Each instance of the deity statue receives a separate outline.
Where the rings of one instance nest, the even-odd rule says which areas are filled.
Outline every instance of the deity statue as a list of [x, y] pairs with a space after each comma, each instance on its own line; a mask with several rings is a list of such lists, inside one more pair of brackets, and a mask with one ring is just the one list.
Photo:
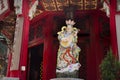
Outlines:
[[[59, 47], [57, 57], [57, 67], [56, 69], [57, 77], [64, 77], [66, 76], [64, 75], [62, 76], [58, 74], [63, 73], [61, 74], [65, 73], [69, 73], [67, 74], [74, 73], [76, 71], [78, 71], [81, 65], [80, 64], [78, 58], [79, 60], [79, 53], [81, 50], [77, 45], [77, 37], [78, 39], [77, 34], [79, 31], [80, 30], [72, 26], [76, 23], [74, 21], [69, 19], [70, 20], [66, 20], [66, 25], [68, 26], [63, 26], [60, 32], [56, 33], [58, 34], [58, 39], [60, 44]], [[68, 74], [66, 77], [71, 77], [71, 75], [68, 76]]]

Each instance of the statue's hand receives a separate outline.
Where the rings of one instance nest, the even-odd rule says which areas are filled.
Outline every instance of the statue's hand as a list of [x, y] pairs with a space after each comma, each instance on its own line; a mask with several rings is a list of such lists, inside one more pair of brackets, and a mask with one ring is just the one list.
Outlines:
[[60, 39], [65, 42], [68, 41], [68, 40], [69, 39], [65, 38]]

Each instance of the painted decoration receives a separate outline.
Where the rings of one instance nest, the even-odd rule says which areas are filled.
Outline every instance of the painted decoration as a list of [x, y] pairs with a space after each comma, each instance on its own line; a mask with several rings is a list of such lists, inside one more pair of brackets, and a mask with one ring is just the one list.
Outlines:
[[18, 14], [16, 15], [22, 14], [22, 4], [23, 0], [14, 0], [15, 13]]
[[46, 12], [47, 11], [59, 11], [63, 10], [63, 6], [67, 6], [69, 3], [75, 5], [79, 7], [76, 9], [83, 10], [93, 10], [97, 8], [98, 0], [42, 0], [40, 1]]
[[0, 80], [1, 80], [1, 78], [6, 76], [7, 70], [7, 46], [5, 45], [1, 42], [0, 43]]
[[117, 11], [120, 11], [120, 0], [117, 0]]
[[108, 2], [104, 1], [103, 4], [103, 8], [106, 13], [106, 14], [109, 18], [110, 14], [110, 11], [109, 2], [107, 1]]
[[9, 0], [0, 0], [0, 17], [1, 15], [0, 20], [1, 20], [7, 16], [10, 11], [9, 2]]
[[0, 15], [4, 13], [9, 7], [8, 2], [8, 0], [0, 0]]
[[38, 0], [36, 0], [29, 10], [29, 16], [31, 20], [33, 18], [37, 8], [38, 2]]
[[[58, 52], [57, 57], [57, 70], [56, 68], [57, 76], [59, 77], [63, 77], [64, 76], [58, 74], [61, 73], [74, 73], [74, 72], [79, 70], [80, 66], [81, 66], [78, 59], [79, 59], [79, 55], [80, 49], [77, 45], [77, 37], [78, 39], [77, 34], [79, 31], [80, 30], [72, 26], [76, 23], [74, 21], [70, 20], [66, 20], [66, 22], [67, 26], [63, 26], [60, 32], [58, 32], [58, 37], [59, 43], [60, 43]], [[66, 76], [69, 77], [71, 76]]]

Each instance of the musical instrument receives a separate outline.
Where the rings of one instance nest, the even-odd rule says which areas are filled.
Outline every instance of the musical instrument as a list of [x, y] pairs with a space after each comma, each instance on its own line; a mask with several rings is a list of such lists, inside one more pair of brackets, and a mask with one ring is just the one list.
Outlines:
[[61, 40], [60, 42], [61, 46], [66, 47], [64, 48], [70, 47], [71, 42], [72, 44], [73, 39], [73, 35], [71, 35], [73, 34], [69, 35]]

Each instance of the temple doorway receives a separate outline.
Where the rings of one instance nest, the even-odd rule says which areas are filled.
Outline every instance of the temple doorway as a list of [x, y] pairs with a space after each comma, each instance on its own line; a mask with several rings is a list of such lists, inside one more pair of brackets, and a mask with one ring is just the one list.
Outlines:
[[28, 80], [41, 80], [42, 78], [42, 68], [43, 54], [43, 44], [42, 44], [29, 48], [29, 54], [28, 67]]
[[[81, 65], [79, 72], [79, 78], [86, 80], [96, 80], [100, 78], [100, 74], [99, 65], [100, 65], [102, 60], [107, 53], [108, 49], [109, 51], [110, 39], [110, 32], [109, 19], [106, 17], [102, 15], [97, 16], [97, 21], [96, 18], [96, 17], [92, 16], [94, 15], [88, 15], [90, 14], [83, 16], [81, 16], [83, 17], [75, 15], [78, 17], [75, 18], [76, 22], [75, 27], [76, 27], [81, 30], [80, 31], [78, 34], [78, 41], [77, 45], [81, 48], [81, 51], [79, 55], [80, 55], [79, 57], [79, 61]], [[57, 24], [56, 29], [57, 27], [56, 33], [61, 30], [61, 26], [65, 25], [65, 19], [64, 19], [61, 17], [57, 16], [56, 18], [55, 16], [56, 26]]]

